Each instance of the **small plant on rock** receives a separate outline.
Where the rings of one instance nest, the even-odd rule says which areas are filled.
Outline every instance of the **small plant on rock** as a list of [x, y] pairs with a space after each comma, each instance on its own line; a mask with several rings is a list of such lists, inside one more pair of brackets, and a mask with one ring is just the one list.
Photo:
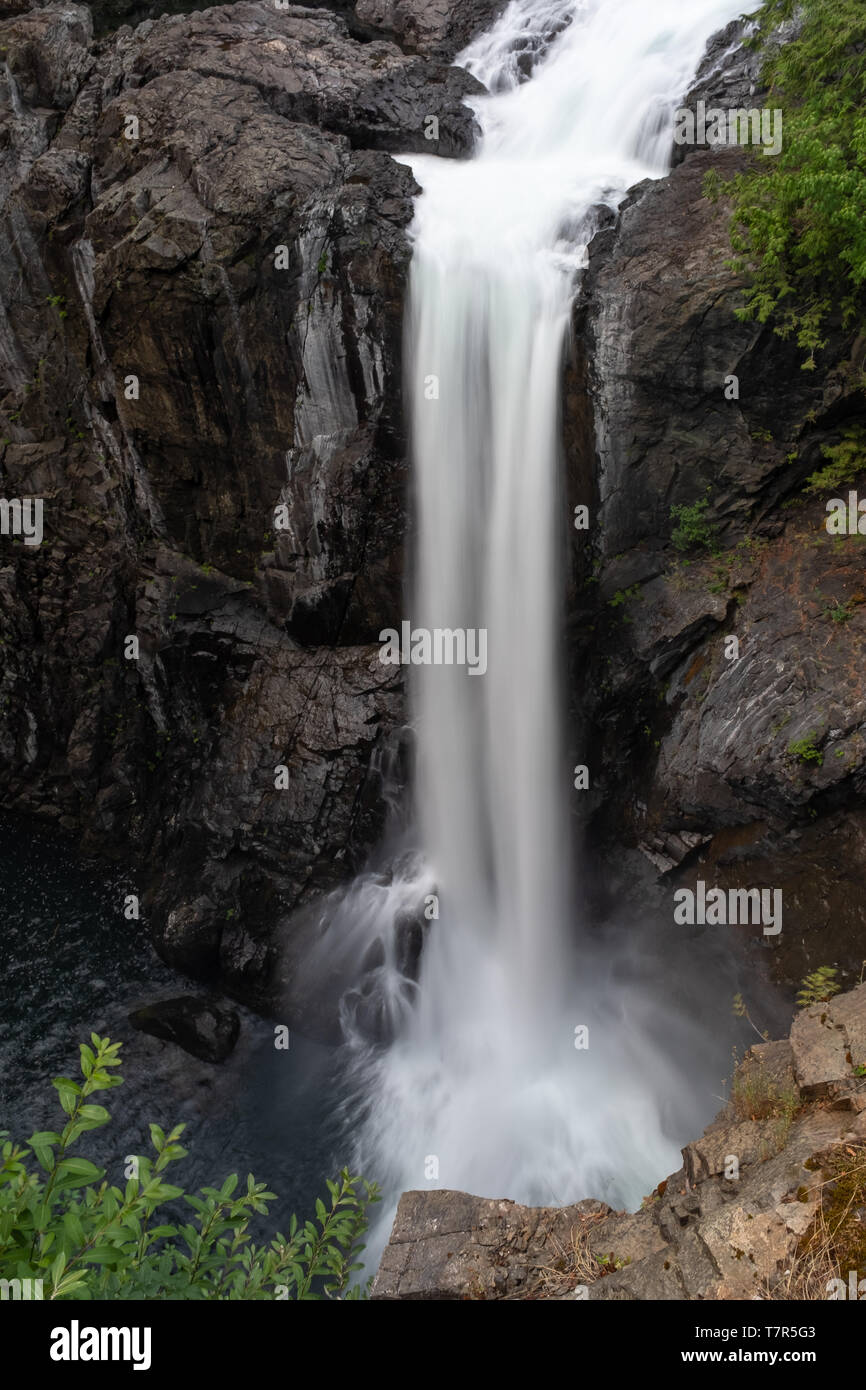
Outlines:
[[672, 521], [677, 523], [671, 535], [671, 542], [677, 550], [684, 552], [695, 549], [711, 549], [715, 543], [715, 528], [705, 515], [709, 505], [708, 499], [703, 498], [690, 505], [680, 504], [671, 508], [670, 514]]
[[788, 753], [803, 763], [817, 762], [819, 766], [823, 764], [824, 753], [817, 746], [815, 740], [817, 736], [817, 731], [812, 731], [802, 739], [792, 741], [788, 746]]
[[822, 445], [822, 456], [828, 461], [826, 466], [809, 476], [804, 489], [806, 493], [823, 495], [829, 492], [836, 492], [842, 487], [852, 485], [866, 469], [866, 429], [860, 425], [853, 425], [844, 430], [840, 442], [834, 446]]
[[842, 986], [836, 981], [837, 969], [823, 966], [810, 973], [802, 982], [796, 1000], [798, 1007], [805, 1008], [820, 1003], [827, 1002], [836, 994], [840, 992]]

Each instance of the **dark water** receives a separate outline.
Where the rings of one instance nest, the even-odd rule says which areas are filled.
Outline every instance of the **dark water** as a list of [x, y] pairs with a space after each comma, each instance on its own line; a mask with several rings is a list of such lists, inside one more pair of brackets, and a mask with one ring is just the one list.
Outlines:
[[125, 1156], [151, 1153], [148, 1121], [166, 1128], [183, 1120], [189, 1157], [172, 1168], [172, 1180], [191, 1191], [235, 1171], [266, 1181], [281, 1200], [272, 1207], [274, 1227], [283, 1228], [291, 1211], [308, 1214], [317, 1195], [326, 1195], [324, 1180], [348, 1161], [349, 1147], [336, 1118], [340, 1063], [334, 1051], [291, 1034], [289, 1050], [275, 1051], [273, 1025], [240, 1008], [241, 1037], [231, 1057], [221, 1066], [200, 1062], [178, 1048], [136, 1032], [127, 1021], [128, 1012], [142, 1004], [186, 993], [203, 994], [202, 987], [165, 968], [149, 945], [145, 922], [127, 921], [123, 915], [124, 896], [136, 888], [123, 874], [83, 860], [70, 840], [53, 830], [0, 816], [0, 1125], [21, 1141], [36, 1129], [62, 1128], [63, 1115], [49, 1078], [62, 1073], [79, 1079], [78, 1044], [94, 1031], [122, 1043], [124, 1085], [94, 1098], [112, 1112], [111, 1125], [83, 1137], [77, 1150], [105, 1167], [110, 1180], [122, 1186]]

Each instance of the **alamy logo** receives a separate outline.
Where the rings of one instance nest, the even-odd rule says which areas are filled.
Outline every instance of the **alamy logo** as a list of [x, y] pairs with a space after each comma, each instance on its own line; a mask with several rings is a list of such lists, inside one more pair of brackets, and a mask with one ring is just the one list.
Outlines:
[[25, 545], [40, 545], [43, 537], [43, 499], [24, 498], [26, 499], [0, 499], [0, 534], [5, 535], [23, 536]]
[[831, 1279], [825, 1287], [829, 1301], [843, 1301], [848, 1300], [853, 1301], [866, 1300], [866, 1278], [859, 1280], [858, 1271], [849, 1270], [847, 1288], [844, 1280], [837, 1278]]
[[487, 629], [413, 629], [409, 621], [402, 621], [400, 634], [396, 629], [384, 629], [379, 633], [381, 663], [393, 665], [455, 665], [468, 666], [469, 675], [483, 675], [487, 669]]
[[776, 156], [782, 151], [783, 114], [781, 109], [736, 109], [708, 108], [703, 100], [699, 100], [694, 111], [689, 108], [680, 108], [675, 114], [674, 142], [678, 145], [725, 147], [749, 145], [761, 145], [766, 156]]
[[55, 1327], [51, 1333], [50, 1358], [57, 1361], [132, 1361], [134, 1371], [150, 1369], [151, 1364], [151, 1329], [147, 1327], [80, 1327], [78, 1320], [73, 1320], [70, 1327]]
[[847, 501], [837, 497], [827, 502], [826, 510], [829, 514], [825, 524], [827, 532], [832, 535], [866, 535], [866, 499], [860, 501], [856, 491], [849, 491]]
[[726, 892], [715, 886], [708, 891], [705, 881], [698, 880], [694, 889], [680, 889], [674, 892], [674, 921], [680, 925], [737, 925], [762, 924], [764, 936], [778, 935], [782, 928], [782, 889], [731, 889]]
[[44, 1299], [43, 1286], [43, 1279], [23, 1278], [25, 1279], [14, 1278], [12, 1279], [0, 1279], [0, 1301], [10, 1300], [15, 1301], [40, 1301]]

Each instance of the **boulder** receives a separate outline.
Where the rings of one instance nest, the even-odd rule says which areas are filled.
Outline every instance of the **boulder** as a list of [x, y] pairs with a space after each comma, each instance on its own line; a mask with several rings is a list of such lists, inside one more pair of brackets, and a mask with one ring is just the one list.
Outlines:
[[133, 1027], [140, 1031], [176, 1045], [201, 1060], [215, 1063], [224, 1061], [235, 1047], [240, 1031], [240, 1021], [236, 1011], [220, 1007], [214, 1000], [184, 995], [145, 1006], [130, 1013], [129, 1020]]

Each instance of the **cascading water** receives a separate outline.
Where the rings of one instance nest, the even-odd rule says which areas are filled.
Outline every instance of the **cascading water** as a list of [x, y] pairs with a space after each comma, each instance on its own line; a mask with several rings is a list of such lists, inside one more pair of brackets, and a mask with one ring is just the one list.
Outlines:
[[[562, 1203], [592, 1194], [631, 1205], [679, 1161], [684, 1083], [679, 1055], [695, 1041], [636, 986], [613, 981], [603, 956], [582, 937], [570, 906], [566, 829], [570, 771], [561, 735], [558, 651], [562, 506], [558, 477], [558, 385], [572, 297], [600, 205], [617, 207], [630, 185], [667, 171], [675, 110], [697, 68], [709, 37], [738, 13], [737, 0], [514, 0], [494, 28], [459, 59], [491, 93], [472, 102], [483, 136], [471, 162], [407, 156], [420, 187], [413, 232], [407, 380], [417, 512], [413, 629], [487, 629], [487, 671], [434, 664], [412, 668], [417, 754], [414, 813], [423, 862], [410, 857], [386, 885], [366, 880], [343, 903], [338, 916], [362, 933], [379, 914], [378, 930], [435, 891], [440, 911], [427, 928], [419, 985], [389, 991], [393, 1039], [384, 1050], [356, 1040], [359, 1077], [366, 1099], [357, 1162], [395, 1198], [404, 1188], [437, 1185], [540, 1203]], [[388, 947], [380, 972], [394, 982], [394, 952]], [[385, 1239], [388, 1209], [371, 1255]]]

